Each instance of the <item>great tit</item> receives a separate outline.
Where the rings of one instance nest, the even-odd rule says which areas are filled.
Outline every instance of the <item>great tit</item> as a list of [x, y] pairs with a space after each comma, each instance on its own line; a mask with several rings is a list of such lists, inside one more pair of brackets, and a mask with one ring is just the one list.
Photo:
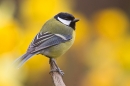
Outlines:
[[52, 60], [55, 58], [59, 57], [67, 51], [72, 45], [75, 39], [75, 26], [77, 21], [79, 21], [79, 19], [77, 19], [72, 15], [68, 13], [62, 12], [59, 13], [45, 23], [40, 31], [35, 37], [29, 46], [25, 54], [19, 58], [17, 59], [16, 59], [15, 63], [18, 63], [18, 68], [22, 66], [29, 58], [37, 54], [41, 54], [44, 55]]

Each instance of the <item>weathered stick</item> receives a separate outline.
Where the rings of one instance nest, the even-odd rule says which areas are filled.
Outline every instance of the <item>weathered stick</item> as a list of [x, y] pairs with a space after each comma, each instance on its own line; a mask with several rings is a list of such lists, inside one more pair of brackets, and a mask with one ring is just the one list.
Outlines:
[[50, 61], [50, 68], [51, 70], [50, 75], [51, 75], [55, 86], [66, 86], [63, 81], [62, 76], [58, 71], [54, 71], [52, 70], [57, 70], [57, 65], [53, 62], [55, 61]]

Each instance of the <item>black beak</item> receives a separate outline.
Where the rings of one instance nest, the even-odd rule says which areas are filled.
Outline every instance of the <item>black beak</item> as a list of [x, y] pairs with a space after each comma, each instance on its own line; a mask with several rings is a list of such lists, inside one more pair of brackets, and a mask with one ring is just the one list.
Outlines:
[[73, 22], [78, 22], [80, 20], [78, 19], [74, 19]]

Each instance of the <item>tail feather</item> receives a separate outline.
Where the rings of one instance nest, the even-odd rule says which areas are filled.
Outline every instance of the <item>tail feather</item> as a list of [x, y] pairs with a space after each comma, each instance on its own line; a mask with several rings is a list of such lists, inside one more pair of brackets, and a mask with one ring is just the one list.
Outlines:
[[25, 53], [25, 54], [14, 61], [15, 64], [17, 68], [20, 68], [26, 61], [30, 59], [30, 57], [31, 57], [36, 54]]

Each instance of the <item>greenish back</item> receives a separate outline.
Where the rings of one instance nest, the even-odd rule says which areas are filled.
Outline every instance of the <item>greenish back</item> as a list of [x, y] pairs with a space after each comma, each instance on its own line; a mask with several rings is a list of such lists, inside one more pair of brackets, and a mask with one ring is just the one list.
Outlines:
[[55, 19], [53, 18], [49, 20], [43, 25], [43, 26], [41, 30], [41, 32], [48, 32], [58, 34], [68, 35], [72, 34], [73, 30], [71, 27], [67, 26], [64, 24], [63, 24]]

